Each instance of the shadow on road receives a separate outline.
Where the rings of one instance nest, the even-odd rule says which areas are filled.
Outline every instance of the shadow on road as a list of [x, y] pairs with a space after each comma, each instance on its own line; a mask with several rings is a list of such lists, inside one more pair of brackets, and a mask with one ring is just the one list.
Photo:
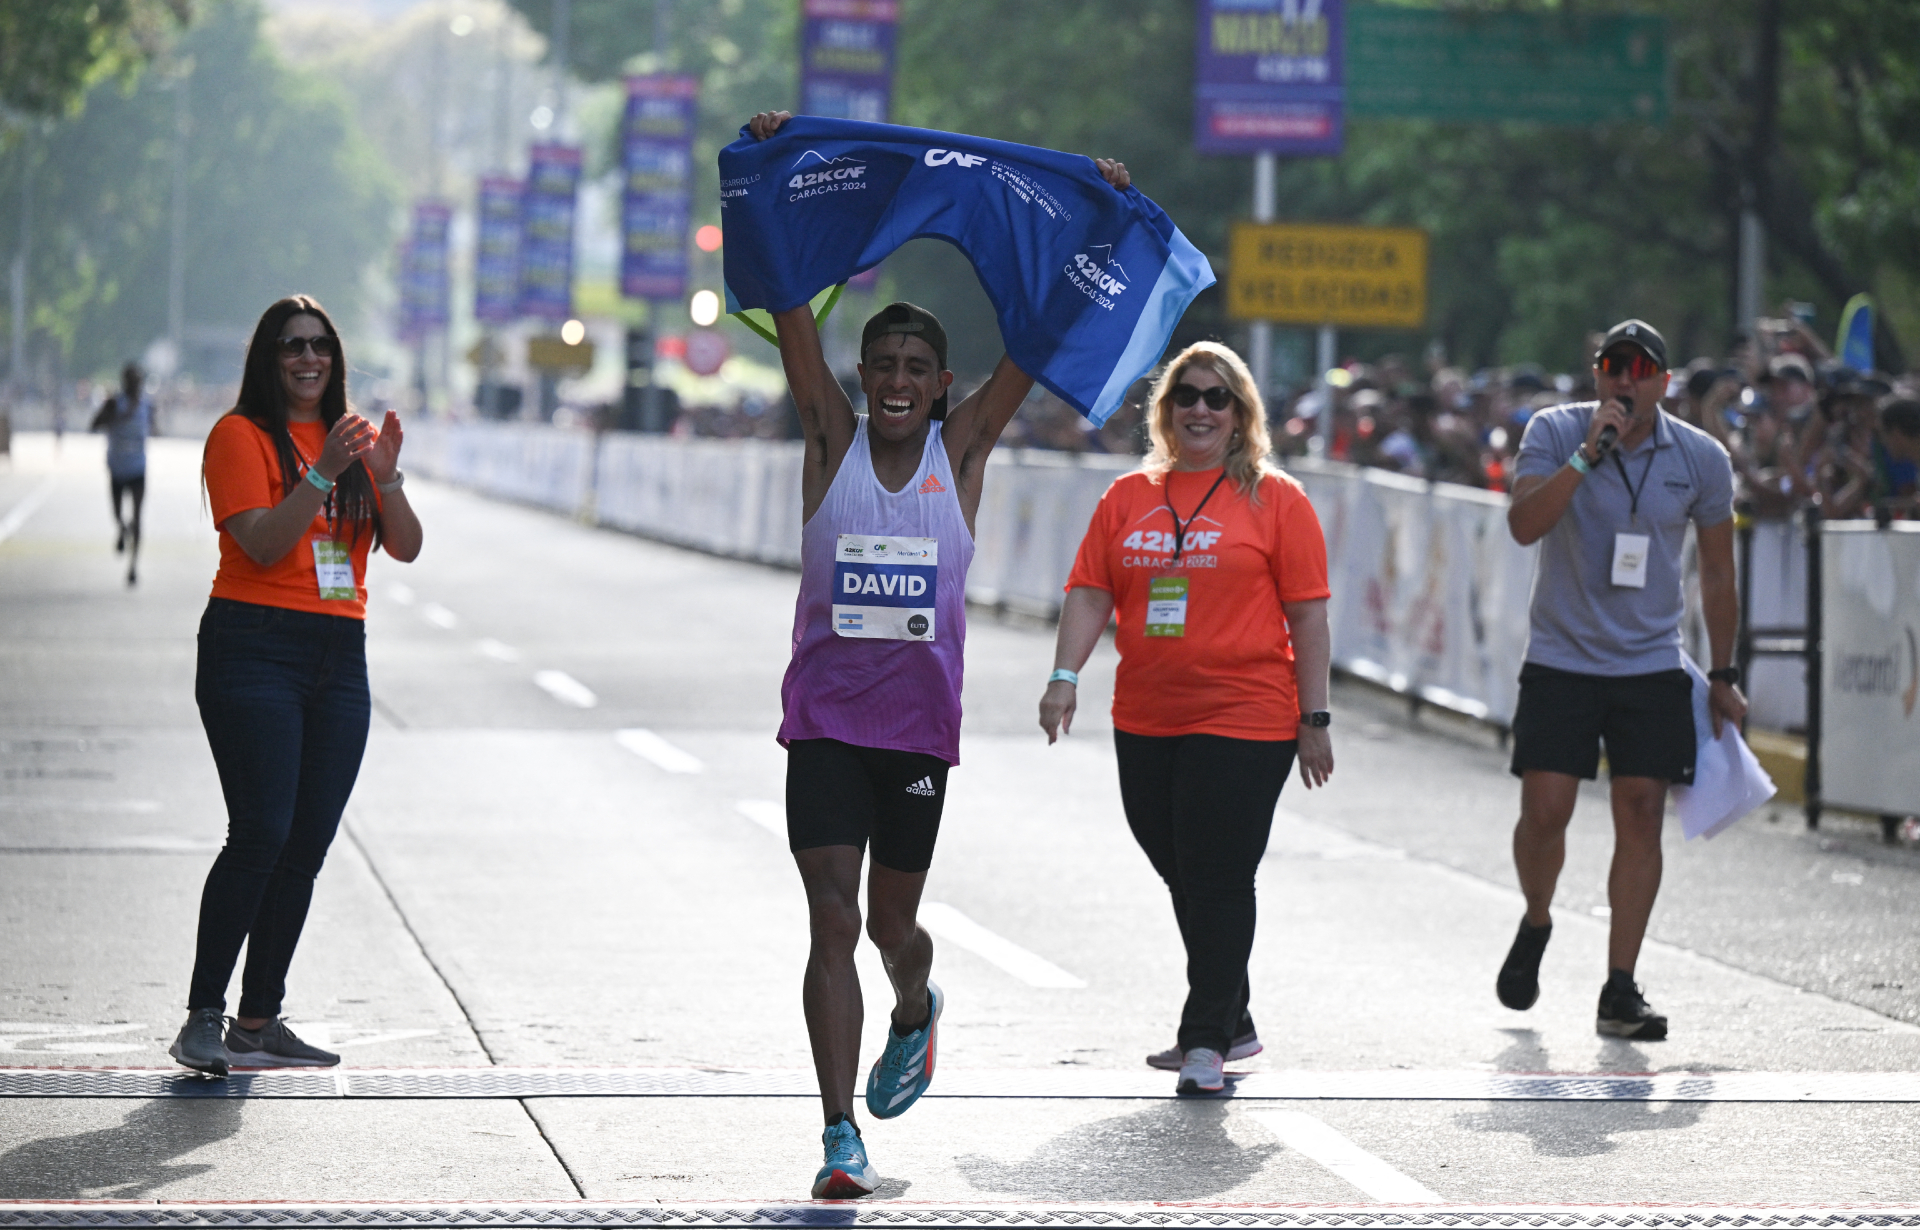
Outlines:
[[[1557, 1157], [1587, 1157], [1609, 1153], [1619, 1146], [1615, 1138], [1626, 1133], [1682, 1129], [1696, 1125], [1707, 1105], [1702, 1102], [1646, 1102], [1642, 1101], [1564, 1102], [1503, 1101], [1487, 1103], [1484, 1110], [1456, 1115], [1455, 1124], [1472, 1132], [1508, 1132], [1528, 1136], [1536, 1154]], [[1494, 1060], [1497, 1070], [1509, 1072], [1543, 1072], [1555, 1070], [1534, 1029], [1506, 1029], [1511, 1044]], [[1630, 1043], [1606, 1039], [1594, 1066], [1597, 1070], [1642, 1073], [1655, 1070], [1643, 1051]]]
[[1182, 1102], [1169, 1100], [1129, 1114], [1082, 1126], [1055, 1137], [1024, 1162], [1007, 1162], [975, 1154], [958, 1157], [958, 1169], [977, 1191], [1041, 1197], [1059, 1201], [1084, 1200], [1198, 1200], [1217, 1196], [1252, 1179], [1281, 1147], [1276, 1143], [1245, 1149], [1233, 1141], [1224, 1128], [1229, 1105], [1221, 1101]]
[[153, 1099], [141, 1102], [117, 1126], [66, 1136], [52, 1136], [24, 1143], [0, 1155], [0, 1200], [130, 1199], [149, 1195], [169, 1184], [214, 1170], [211, 1163], [178, 1163], [172, 1160], [239, 1133], [243, 1106], [239, 1099]]

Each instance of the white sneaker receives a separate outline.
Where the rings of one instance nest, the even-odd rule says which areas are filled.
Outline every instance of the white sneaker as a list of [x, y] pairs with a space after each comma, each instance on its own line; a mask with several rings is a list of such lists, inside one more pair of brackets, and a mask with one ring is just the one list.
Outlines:
[[[1251, 1031], [1233, 1039], [1224, 1061], [1231, 1064], [1261, 1054], [1264, 1048], [1256, 1033]], [[1177, 1045], [1149, 1055], [1146, 1059], [1148, 1066], [1167, 1071], [1178, 1071], [1184, 1064], [1184, 1055]]]
[[1196, 1048], [1186, 1052], [1177, 1082], [1177, 1094], [1214, 1093], [1224, 1089], [1224, 1058], [1220, 1053], [1208, 1048]]

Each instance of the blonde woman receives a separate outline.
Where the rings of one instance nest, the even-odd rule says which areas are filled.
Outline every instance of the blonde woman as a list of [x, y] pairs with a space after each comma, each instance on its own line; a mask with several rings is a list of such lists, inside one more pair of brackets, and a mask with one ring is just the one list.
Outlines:
[[1149, 424], [1153, 447], [1140, 470], [1116, 480], [1099, 503], [1070, 574], [1059, 626], [1054, 670], [1040, 704], [1040, 722], [1051, 742], [1071, 728], [1079, 671], [1117, 610], [1119, 659], [1112, 714], [1123, 804], [1132, 834], [1168, 887], [1186, 951], [1188, 990], [1175, 1049], [1148, 1057], [1154, 1067], [1179, 1069], [1179, 1093], [1210, 1093], [1224, 1088], [1224, 1064], [1261, 1051], [1249, 1010], [1248, 966], [1255, 930], [1255, 878], [1280, 792], [1296, 758], [1305, 787], [1323, 785], [1333, 771], [1328, 705], [1327, 564], [1321, 526], [1300, 484], [1271, 468], [1264, 407], [1243, 360], [1221, 344], [1192, 344], [1167, 365], [1151, 393]]

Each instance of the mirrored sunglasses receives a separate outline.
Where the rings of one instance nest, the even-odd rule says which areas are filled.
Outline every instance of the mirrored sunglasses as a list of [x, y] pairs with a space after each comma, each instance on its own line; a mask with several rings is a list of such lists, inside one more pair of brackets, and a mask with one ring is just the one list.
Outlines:
[[1224, 386], [1215, 386], [1202, 390], [1185, 382], [1174, 386], [1170, 393], [1171, 400], [1181, 408], [1188, 408], [1203, 399], [1208, 409], [1216, 412], [1226, 409], [1236, 401], [1233, 393]]
[[335, 342], [333, 337], [326, 335], [311, 337], [282, 337], [278, 339], [279, 352], [286, 357], [297, 357], [309, 348], [318, 357], [331, 357], [335, 352]]
[[1636, 380], [1648, 379], [1659, 373], [1660, 368], [1656, 361], [1642, 351], [1622, 349], [1603, 354], [1596, 363], [1599, 370], [1606, 375], [1625, 374]]

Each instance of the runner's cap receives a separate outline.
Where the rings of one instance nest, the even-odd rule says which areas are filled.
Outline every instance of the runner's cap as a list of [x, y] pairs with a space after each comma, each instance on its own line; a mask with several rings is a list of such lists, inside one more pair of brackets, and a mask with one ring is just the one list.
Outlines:
[[[938, 370], [945, 371], [948, 367], [948, 342], [943, 328], [932, 312], [903, 301], [897, 301], [886, 306], [869, 319], [864, 328], [861, 343], [861, 360], [864, 364], [868, 348], [883, 335], [896, 334], [919, 337], [935, 350]], [[943, 390], [932, 405], [930, 417], [936, 421], [944, 419], [948, 409], [948, 394]]]
[[919, 337], [934, 349], [940, 371], [948, 368], [948, 346], [946, 334], [935, 316], [924, 309], [906, 302], [893, 302], [878, 312], [865, 324], [861, 344], [861, 355], [863, 363], [868, 348], [882, 336], [896, 333]]
[[1596, 361], [1609, 350], [1623, 342], [1636, 346], [1651, 358], [1664, 370], [1668, 368], [1667, 348], [1663, 336], [1651, 325], [1637, 319], [1629, 319], [1611, 327], [1593, 356]]

